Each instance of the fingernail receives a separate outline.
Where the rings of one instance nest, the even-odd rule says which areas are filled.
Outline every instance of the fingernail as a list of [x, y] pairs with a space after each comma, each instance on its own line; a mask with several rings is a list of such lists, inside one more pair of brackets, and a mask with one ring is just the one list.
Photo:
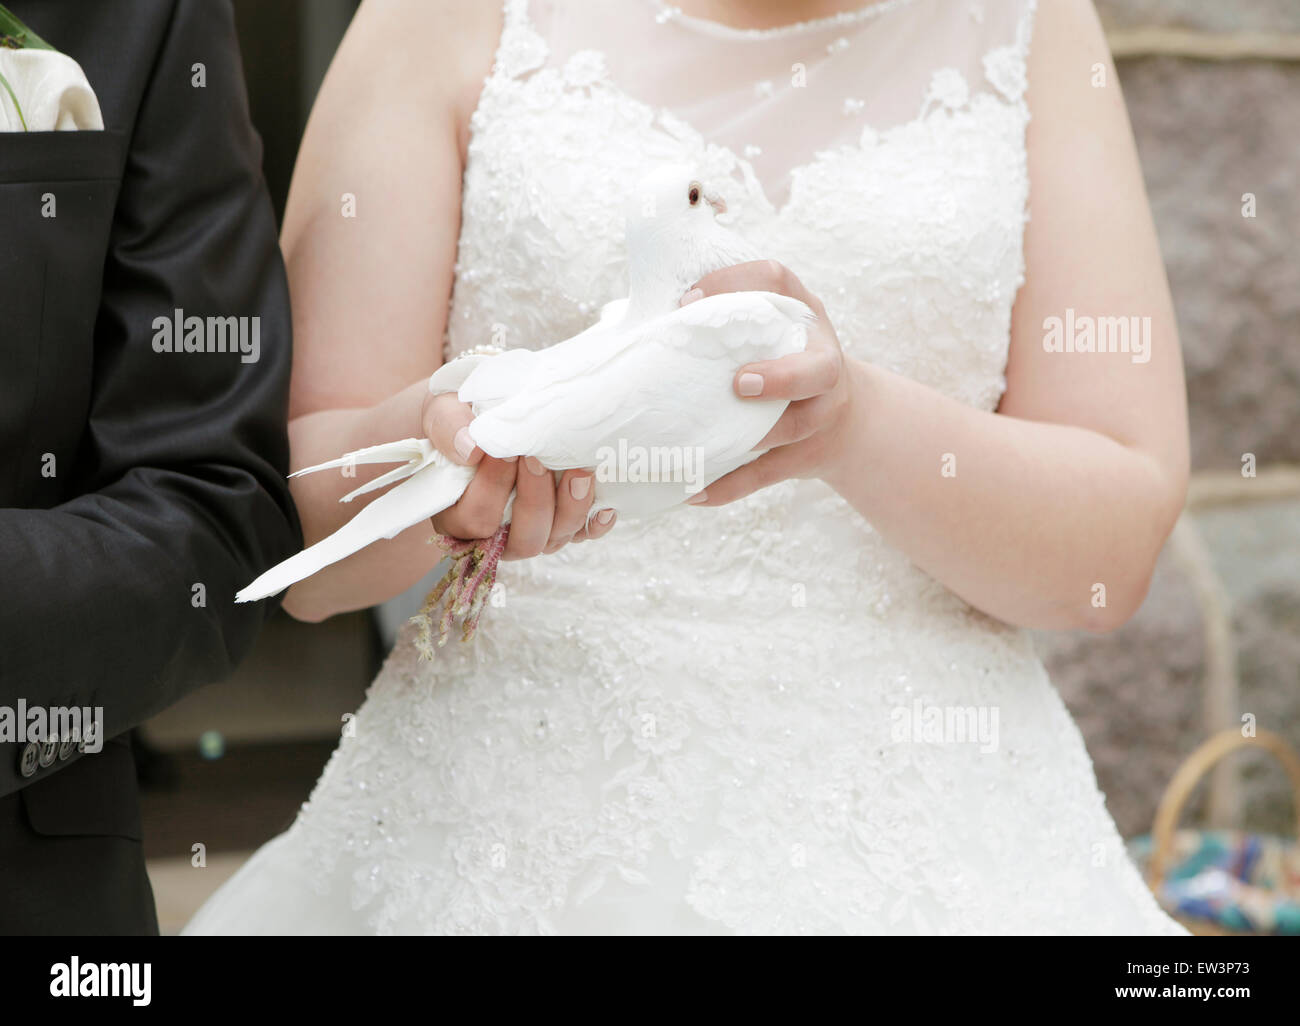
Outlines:
[[570, 491], [573, 498], [580, 501], [586, 498], [590, 490], [591, 484], [591, 480], [590, 476], [577, 476], [570, 479]]
[[745, 373], [739, 376], [738, 385], [739, 394], [743, 397], [756, 397], [762, 394], [764, 386], [764, 380], [761, 375], [754, 373]]
[[464, 461], [468, 461], [474, 450], [475, 444], [467, 427], [462, 427], [454, 437], [454, 447], [459, 457]]
[[517, 456], [512, 456], [504, 457], [503, 460], [505, 462], [513, 464], [513, 463], [517, 463], [519, 457]]
[[693, 288], [686, 293], [682, 298], [680, 302], [680, 306], [685, 306], [704, 298], [704, 294], [702, 290], [697, 288]]
[[536, 457], [528, 456], [524, 461], [527, 468], [533, 475], [539, 476], [545, 473], [546, 469]]
[[611, 509], [606, 509], [598, 513], [596, 517], [597, 522], [603, 526], [611, 523], [615, 516], [615, 511]]
[[707, 501], [707, 492], [701, 491], [692, 496], [686, 500], [687, 504], [695, 505], [703, 503]]

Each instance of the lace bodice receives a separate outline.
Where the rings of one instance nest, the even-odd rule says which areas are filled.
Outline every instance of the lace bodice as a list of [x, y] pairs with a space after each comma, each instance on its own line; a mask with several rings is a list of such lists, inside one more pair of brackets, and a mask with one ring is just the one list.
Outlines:
[[498, 59], [472, 119], [457, 277], [448, 337], [452, 354], [488, 341], [535, 347], [569, 336], [589, 324], [601, 304], [626, 294], [621, 207], [626, 190], [654, 163], [688, 159], [724, 194], [730, 211], [722, 218], [763, 251], [788, 264], [825, 303], [848, 350], [982, 408], [995, 407], [1003, 387], [1011, 307], [1024, 274], [1021, 239], [1027, 199], [1025, 65], [1033, 9], [1028, 0], [889, 0], [855, 14], [775, 32], [745, 33], [686, 18], [648, 0], [618, 0], [581, 4], [508, 2]]
[[[1028, 200], [1026, 66], [1034, 9], [1033, 0], [889, 0], [848, 14], [774, 31], [746, 32], [686, 17], [653, 0], [507, 0], [497, 60], [474, 112], [463, 191], [463, 218], [448, 336], [449, 356], [486, 342], [535, 348], [586, 328], [604, 303], [627, 293], [622, 216], [623, 191], [657, 162], [691, 162], [728, 203], [721, 218], [764, 253], [789, 265], [824, 303], [848, 354], [894, 370], [980, 409], [995, 409], [1003, 391], [1012, 307], [1024, 274], [1022, 240]], [[719, 511], [685, 510], [646, 525], [621, 524], [621, 541], [589, 560], [570, 554], [582, 573], [616, 573], [648, 583], [623, 587], [638, 606], [671, 587], [681, 608], [707, 609], [721, 589], [736, 613], [767, 618], [806, 591], [828, 603], [837, 615], [978, 615], [914, 567], [822, 484], [789, 482]], [[558, 574], [568, 559], [508, 569], [504, 584]], [[754, 161], [765, 160], [767, 186]]]
[[[984, 617], [913, 566], [824, 484], [790, 481], [720, 510], [685, 509], [646, 523], [620, 523], [605, 541], [503, 568], [500, 589], [473, 646], [449, 647], [422, 664], [407, 637], [393, 654], [285, 844], [322, 894], [345, 900], [352, 925], [383, 931], [1149, 931], [1169, 928], [1123, 855], [1078, 734], [1023, 634]], [[647, 0], [507, 0], [498, 56], [472, 119], [448, 348], [452, 354], [482, 343], [541, 346], [582, 330], [605, 302], [626, 293], [620, 191], [656, 162], [691, 160], [728, 201], [726, 220], [764, 252], [786, 263], [822, 298], [847, 350], [987, 411], [1001, 398], [1012, 307], [1023, 276], [1022, 238], [1028, 200], [1026, 68], [1034, 0], [887, 0], [853, 15], [753, 34], [682, 16]], [[984, 723], [983, 741], [924, 734], [935, 712]]]

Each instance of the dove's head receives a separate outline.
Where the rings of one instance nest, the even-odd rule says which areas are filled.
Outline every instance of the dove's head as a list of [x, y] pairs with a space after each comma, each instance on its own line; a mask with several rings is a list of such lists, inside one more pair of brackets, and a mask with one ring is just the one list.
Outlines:
[[632, 308], [647, 316], [673, 309], [685, 290], [707, 273], [751, 257], [742, 241], [714, 219], [727, 208], [721, 196], [707, 185], [694, 168], [686, 165], [667, 165], [642, 178], [631, 194], [626, 205], [626, 232]]
[[642, 179], [634, 189], [627, 203], [626, 214], [629, 244], [650, 242], [655, 239], [697, 233], [706, 225], [713, 225], [715, 214], [726, 211], [725, 203], [719, 194], [709, 189], [691, 166], [673, 164], [659, 168]]

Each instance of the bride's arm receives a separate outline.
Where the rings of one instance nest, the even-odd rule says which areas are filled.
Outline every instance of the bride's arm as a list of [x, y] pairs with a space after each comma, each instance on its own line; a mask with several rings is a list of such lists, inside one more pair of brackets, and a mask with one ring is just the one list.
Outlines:
[[[425, 434], [448, 456], [457, 459], [454, 438], [471, 414], [450, 396], [429, 404], [426, 380], [440, 366], [458, 238], [463, 164], [469, 120], [500, 35], [501, 7], [472, 0], [368, 0], [362, 5], [329, 71], [310, 119], [296, 165], [282, 235], [295, 321], [295, 352], [290, 401], [291, 466], [299, 469], [366, 446]], [[440, 552], [427, 543], [433, 531], [426, 523], [341, 561], [289, 589], [283, 606], [299, 619], [315, 620], [387, 599], [415, 583], [439, 562]], [[574, 500], [564, 480], [558, 498], [552, 477], [520, 473], [509, 557], [550, 550], [584, 526], [591, 499]], [[482, 538], [496, 530], [507, 497], [516, 483], [517, 464], [487, 459], [476, 450], [461, 462], [479, 463], [479, 473], [459, 504], [434, 520], [437, 530], [457, 536]], [[291, 481], [308, 545], [334, 532], [375, 494], [341, 505], [340, 496], [392, 467], [363, 466], [351, 477], [325, 472]], [[609, 528], [592, 525], [592, 536]]]
[[[369, 1], [357, 15], [326, 77], [307, 128], [294, 173], [282, 235], [295, 321], [295, 352], [290, 401], [291, 466], [297, 468], [328, 460], [358, 448], [420, 434], [424, 381], [440, 365], [459, 219], [461, 165], [456, 91], [476, 61], [480, 78], [490, 62], [494, 27], [463, 28], [464, 49], [438, 44], [436, 20], [445, 5]], [[437, 562], [426, 542], [431, 530], [420, 526], [383, 545], [375, 545], [291, 588], [283, 604], [294, 616], [313, 620], [382, 600], [415, 582]], [[358, 467], [354, 479], [327, 472], [293, 480], [292, 485], [308, 545], [329, 534], [358, 511], [337, 501], [347, 491], [391, 467]], [[426, 41], [420, 48], [407, 43], [416, 37]]]
[[[718, 505], [783, 477], [819, 476], [827, 480], [915, 563], [978, 608], [1016, 625], [1106, 630], [1124, 622], [1142, 603], [1156, 559], [1184, 501], [1188, 468], [1185, 386], [1172, 305], [1123, 101], [1097, 18], [1085, 0], [1040, 4], [1030, 71], [1032, 120], [1029, 137], [1032, 218], [1025, 234], [1027, 280], [1015, 305], [1006, 392], [996, 415], [973, 409], [898, 375], [841, 357], [825, 319], [808, 356], [742, 370], [764, 376], [764, 395], [809, 399], [795, 405], [771, 438], [780, 448], [709, 488], [707, 505]], [[1067, 308], [1097, 316], [1148, 316], [1151, 324], [1150, 361], [1136, 364], [1129, 354], [1065, 354], [1044, 351], [1044, 319], [1065, 316]], [[746, 265], [700, 283], [704, 292], [777, 286], [800, 295], [797, 281], [771, 282], [777, 270]], [[1094, 89], [1090, 68], [1104, 62], [1109, 85]], [[1105, 607], [1095, 606], [1096, 584], [1105, 586]], [[942, 474], [948, 453], [955, 457], [953, 477]]]

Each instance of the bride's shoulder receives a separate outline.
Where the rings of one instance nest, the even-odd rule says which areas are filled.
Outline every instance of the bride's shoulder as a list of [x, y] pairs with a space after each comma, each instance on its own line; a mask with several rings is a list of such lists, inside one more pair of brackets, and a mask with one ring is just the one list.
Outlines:
[[[494, 24], [499, 28], [503, 15], [503, 3], [490, 0], [362, 0], [355, 20], [383, 23], [406, 34], [428, 31], [454, 32], [458, 35], [476, 28], [487, 29]], [[425, 37], [421, 40], [427, 49], [431, 43], [446, 45], [451, 40], [444, 36], [434, 40]]]
[[390, 85], [422, 105], [425, 112], [450, 108], [458, 124], [467, 123], [485, 78], [489, 75], [504, 22], [503, 4], [486, 0], [363, 0], [335, 61], [356, 64], [379, 92], [393, 95]]
[[1073, 52], [1095, 45], [1098, 39], [1104, 40], [1104, 34], [1094, 0], [1013, 0], [1017, 4], [1032, 16], [1034, 47], [1049, 47], [1058, 51]]
[[364, 0], [348, 32], [349, 40], [375, 60], [389, 67], [420, 72], [410, 84], [418, 89], [418, 83], [441, 92], [469, 81], [481, 80], [490, 69], [503, 24], [503, 4], [484, 0]]
[[[1109, 64], [1109, 48], [1102, 25], [1093, 0], [1037, 0], [1032, 35], [1030, 81], [1060, 77], [1063, 69], [1083, 63], [1084, 68], [1091, 68], [1098, 62]], [[1079, 81], [1088, 81], [1089, 75], [1079, 75]]]

